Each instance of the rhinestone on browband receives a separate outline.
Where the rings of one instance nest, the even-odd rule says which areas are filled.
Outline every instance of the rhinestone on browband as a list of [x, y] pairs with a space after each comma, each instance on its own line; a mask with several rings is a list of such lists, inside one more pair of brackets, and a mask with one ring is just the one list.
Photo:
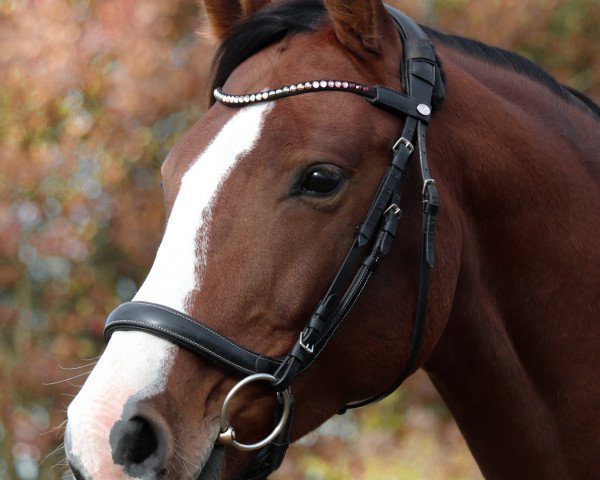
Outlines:
[[236, 95], [224, 93], [221, 88], [216, 88], [213, 93], [215, 100], [229, 106], [251, 104], [257, 103], [314, 91], [339, 91], [355, 93], [365, 97], [371, 97], [371, 87], [360, 83], [338, 80], [315, 80], [312, 81], [285, 86], [275, 89], [248, 94]]

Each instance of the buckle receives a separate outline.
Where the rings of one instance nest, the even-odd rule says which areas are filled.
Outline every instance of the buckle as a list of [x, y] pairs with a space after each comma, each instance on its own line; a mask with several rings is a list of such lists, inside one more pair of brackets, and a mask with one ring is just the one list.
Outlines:
[[314, 343], [313, 345], [309, 345], [309, 344], [304, 342], [303, 337], [303, 333], [301, 332], [299, 336], [299, 344], [303, 350], [304, 349], [307, 352], [311, 354], [314, 353]]
[[388, 212], [393, 211], [391, 212], [399, 218], [402, 216], [402, 211], [398, 205], [394, 203], [393, 203], [384, 211], [384, 215], [387, 215]]
[[422, 197], [425, 198], [426, 196], [426, 191], [428, 186], [435, 186], [435, 180], [431, 178], [425, 180], [423, 184], [422, 193]]
[[404, 137], [400, 137], [393, 146], [392, 149], [395, 152], [397, 152], [400, 146], [403, 145], [408, 149], [410, 155], [411, 154], [412, 154], [414, 150], [414, 146], [413, 145], [409, 140]]

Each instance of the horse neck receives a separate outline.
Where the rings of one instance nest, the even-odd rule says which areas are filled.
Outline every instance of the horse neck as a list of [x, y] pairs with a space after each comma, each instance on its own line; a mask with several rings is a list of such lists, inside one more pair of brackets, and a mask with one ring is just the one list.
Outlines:
[[[461, 226], [461, 262], [453, 305], [445, 330], [425, 367], [454, 415], [486, 478], [592, 478], [600, 445], [596, 412], [600, 411], [600, 381], [596, 371], [600, 362], [599, 293], [600, 253], [600, 146], [597, 133], [600, 124], [586, 113], [560, 99], [544, 87], [516, 73], [468, 60], [455, 61], [457, 54], [442, 57], [448, 77], [446, 106], [434, 119], [429, 130], [430, 157], [441, 186], [447, 220]], [[571, 118], [555, 119], [554, 109]], [[577, 126], [565, 132], [564, 123]], [[493, 76], [495, 85], [484, 83]]]

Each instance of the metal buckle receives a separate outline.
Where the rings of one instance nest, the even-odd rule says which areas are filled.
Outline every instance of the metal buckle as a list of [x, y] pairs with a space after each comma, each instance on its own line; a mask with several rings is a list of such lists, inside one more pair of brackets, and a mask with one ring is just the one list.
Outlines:
[[250, 451], [260, 449], [272, 442], [282, 431], [286, 424], [290, 413], [290, 394], [291, 392], [289, 387], [285, 390], [277, 393], [278, 402], [283, 404], [283, 409], [281, 417], [274, 429], [265, 439], [253, 444], [243, 444], [235, 440], [235, 432], [233, 428], [229, 423], [227, 417], [227, 410], [230, 402], [237, 392], [247, 384], [258, 381], [267, 381], [272, 384], [276, 382], [277, 378], [269, 374], [260, 373], [251, 375], [243, 379], [234, 386], [226, 396], [222, 407], [220, 421], [220, 433], [218, 437], [218, 442], [225, 445], [230, 445], [242, 451]]
[[435, 180], [430, 178], [424, 181], [422, 191], [422, 197], [425, 198], [426, 194], [426, 190], [429, 185], [435, 185]]
[[400, 146], [403, 145], [408, 149], [410, 155], [411, 154], [412, 154], [414, 150], [414, 146], [413, 145], [409, 140], [404, 137], [400, 137], [393, 146], [392, 149], [395, 152], [397, 152]]
[[393, 203], [384, 211], [384, 215], [386, 215], [389, 211], [393, 211], [394, 214], [399, 218], [400, 218], [402, 214], [402, 210], [400, 208], [397, 204]]
[[311, 354], [314, 353], [314, 344], [312, 345], [310, 345], [304, 342], [303, 337], [303, 332], [301, 332], [299, 336], [299, 345], [306, 351]]

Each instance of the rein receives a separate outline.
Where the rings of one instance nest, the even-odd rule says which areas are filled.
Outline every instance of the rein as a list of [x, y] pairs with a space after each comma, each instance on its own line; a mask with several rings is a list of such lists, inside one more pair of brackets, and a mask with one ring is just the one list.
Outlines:
[[[326, 346], [355, 304], [379, 262], [390, 250], [401, 216], [400, 201], [410, 158], [417, 144], [423, 186], [422, 193], [423, 202], [420, 271], [416, 313], [408, 358], [395, 383], [386, 391], [369, 399], [347, 405], [343, 410], [361, 407], [386, 396], [395, 390], [414, 368], [425, 325], [430, 270], [434, 265], [434, 249], [437, 213], [439, 206], [438, 192], [428, 167], [426, 147], [426, 129], [432, 113], [432, 99], [442, 102], [444, 93], [440, 69], [431, 43], [418, 25], [402, 12], [386, 5], [400, 33], [403, 44], [402, 84], [406, 87], [404, 93], [379, 84], [371, 86], [340, 80], [316, 80], [250, 94], [230, 95], [217, 88], [213, 94], [216, 100], [232, 108], [311, 92], [340, 91], [358, 94], [377, 107], [406, 118], [401, 135], [392, 148], [393, 155], [366, 216], [358, 229], [353, 243], [332, 282], [293, 347], [285, 356], [273, 358], [252, 351], [230, 340], [196, 319], [166, 306], [145, 302], [133, 301], [122, 304], [111, 313], [106, 322], [104, 334], [107, 343], [115, 330], [140, 330], [159, 336], [245, 376], [227, 395], [222, 410], [219, 443], [243, 450], [260, 450], [252, 462], [238, 478], [243, 479], [265, 478], [280, 466], [289, 444], [294, 402], [290, 386], [295, 378], [312, 364]], [[272, 433], [263, 441], [250, 445], [236, 442], [234, 430], [227, 421], [227, 408], [232, 397], [245, 385], [255, 381], [268, 381], [277, 394], [276, 425]]]

